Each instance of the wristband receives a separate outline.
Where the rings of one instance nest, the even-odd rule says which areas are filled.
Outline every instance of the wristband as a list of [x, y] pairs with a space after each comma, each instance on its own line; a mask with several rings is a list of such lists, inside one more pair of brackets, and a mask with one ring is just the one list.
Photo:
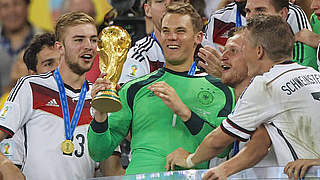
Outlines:
[[187, 168], [190, 168], [194, 166], [195, 165], [192, 161], [191, 158], [195, 155], [193, 152], [191, 155], [190, 153], [186, 160]]

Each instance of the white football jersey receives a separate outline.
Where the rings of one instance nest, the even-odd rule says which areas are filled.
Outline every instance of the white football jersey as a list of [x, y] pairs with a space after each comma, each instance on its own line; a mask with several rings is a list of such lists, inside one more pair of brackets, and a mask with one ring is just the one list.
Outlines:
[[308, 159], [320, 158], [320, 116], [319, 112], [320, 106], [320, 73], [311, 68], [302, 66], [295, 63], [283, 64], [276, 65], [267, 72], [260, 76], [256, 76], [248, 87], [243, 93], [239, 99], [234, 110], [222, 124], [221, 127], [226, 133], [236, 136], [241, 140], [246, 141], [260, 124], [264, 123], [271, 139], [279, 165], [284, 166], [289, 162], [299, 158]]
[[[228, 38], [228, 33], [232, 28], [236, 26], [236, 22], [237, 10], [238, 7], [236, 3], [231, 3], [212, 14], [210, 17], [209, 21], [205, 28], [205, 35], [202, 42], [202, 46], [208, 45], [215, 48], [219, 50], [218, 48], [224, 46]], [[289, 3], [289, 10], [288, 14], [287, 21], [291, 28], [294, 34], [305, 28], [312, 30], [309, 22], [307, 17], [305, 13], [299, 6]], [[246, 20], [244, 16], [241, 16], [241, 20], [242, 26], [246, 26]]]
[[129, 51], [127, 55], [127, 58], [123, 66], [122, 72], [119, 81], [119, 83], [125, 83], [129, 81], [145, 75], [150, 73], [162, 67], [163, 67], [165, 60], [160, 44], [152, 37], [150, 36], [146, 36], [135, 43], [135, 45], [129, 49]]
[[[90, 112], [91, 93], [91, 89], [89, 85], [81, 115], [73, 136], [74, 152], [70, 155], [64, 155], [61, 149], [61, 144], [65, 139], [65, 130], [61, 104], [57, 84], [51, 72], [44, 74], [27, 76], [20, 79], [10, 94], [8, 99], [0, 113], [0, 129], [11, 136], [19, 130], [22, 130], [24, 139], [24, 162], [22, 170], [28, 180], [58, 180], [73, 180], [92, 178], [94, 174], [95, 163], [90, 157], [88, 152], [87, 137], [87, 133], [89, 124], [92, 119]], [[80, 95], [80, 90], [75, 90], [65, 84], [66, 93], [70, 115], [70, 119], [72, 116]]]

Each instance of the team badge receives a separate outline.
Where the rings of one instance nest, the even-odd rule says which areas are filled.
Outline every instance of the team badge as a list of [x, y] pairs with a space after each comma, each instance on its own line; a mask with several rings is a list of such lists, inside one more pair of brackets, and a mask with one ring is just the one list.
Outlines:
[[199, 102], [203, 105], [208, 105], [212, 104], [212, 103], [214, 100], [214, 92], [211, 92], [209, 88], [207, 89], [205, 89], [201, 88], [201, 91], [197, 94], [197, 98]]
[[4, 140], [2, 140], [4, 141], [0, 143], [1, 149], [1, 153], [5, 155], [7, 158], [11, 160], [13, 156], [13, 148], [14, 144], [12, 140], [6, 139]]
[[138, 70], [138, 66], [136, 65], [132, 65], [131, 68], [131, 72], [128, 74], [131, 76], [136, 76], [136, 71]]
[[11, 111], [12, 107], [11, 105], [8, 105], [4, 106], [1, 110], [0, 115], [0, 119], [5, 119], [8, 113]]

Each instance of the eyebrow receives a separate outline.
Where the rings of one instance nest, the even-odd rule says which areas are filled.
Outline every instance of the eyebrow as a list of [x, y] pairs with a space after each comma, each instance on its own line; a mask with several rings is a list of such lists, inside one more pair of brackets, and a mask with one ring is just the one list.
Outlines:
[[[87, 36], [81, 35], [76, 35], [71, 38], [85, 38]], [[90, 38], [94, 38], [99, 37], [97, 35], [94, 35], [90, 36]]]

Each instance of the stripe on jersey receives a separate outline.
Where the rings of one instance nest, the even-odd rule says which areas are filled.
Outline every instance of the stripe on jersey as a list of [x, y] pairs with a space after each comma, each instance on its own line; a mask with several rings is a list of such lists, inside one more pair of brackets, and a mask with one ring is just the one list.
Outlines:
[[222, 123], [220, 126], [223, 132], [233, 137], [234, 137], [239, 140], [243, 142], [249, 141], [247, 140], [249, 139], [245, 139], [241, 137], [236, 134], [233, 133], [224, 127]]
[[308, 25], [308, 21], [304, 12], [299, 6], [291, 4], [290, 2], [289, 4], [289, 9], [290, 9], [296, 14], [297, 20], [299, 31], [303, 29], [304, 28], [308, 28], [307, 23]]
[[6, 138], [11, 138], [14, 134], [14, 132], [8, 128], [0, 125], [0, 130], [4, 132], [10, 136], [8, 137]]
[[223, 8], [219, 10], [216, 11], [215, 14], [222, 14], [226, 12], [224, 11], [229, 11], [234, 9], [234, 6], [236, 6], [236, 3], [232, 3], [228, 4]]
[[254, 132], [243, 128], [239, 126], [233, 122], [228, 118], [224, 120], [221, 125], [225, 130], [226, 132], [227, 133], [234, 136], [239, 137], [240, 140], [243, 141], [247, 141], [249, 138]]
[[145, 42], [142, 43], [138, 45], [137, 49], [132, 56], [132, 58], [136, 59], [140, 62], [145, 58], [142, 55], [142, 53], [147, 51], [152, 47], [155, 42], [151, 37], [147, 37]]
[[[30, 82], [31, 90], [32, 88], [33, 104], [33, 109], [37, 110], [41, 110], [51, 114], [53, 114], [61, 118], [63, 118], [62, 108], [59, 96], [59, 92], [53, 90], [41, 85], [34, 83]], [[85, 101], [81, 115], [78, 123], [77, 126], [88, 124], [89, 124], [92, 119], [92, 117], [90, 113], [90, 109], [91, 105], [90, 104], [91, 100], [85, 100]], [[67, 99], [70, 116], [72, 117], [77, 103], [79, 101], [72, 100], [72, 98], [68, 96], [67, 95]], [[56, 101], [54, 102], [56, 103], [52, 103], [52, 100]]]
[[294, 160], [295, 160], [299, 159], [293, 147], [283, 134], [281, 130], [277, 127], [275, 126], [273, 122], [271, 123], [270, 124], [276, 128], [279, 134], [283, 139], [285, 141], [287, 145], [290, 150], [292, 156]]
[[20, 78], [19, 80], [13, 89], [10, 93], [8, 98], [8, 102], [9, 101], [13, 102], [15, 98], [21, 87], [25, 81], [26, 80], [33, 77], [39, 77], [45, 79], [49, 78], [52, 74], [51, 72], [46, 72], [48, 73], [37, 75], [31, 75]]

